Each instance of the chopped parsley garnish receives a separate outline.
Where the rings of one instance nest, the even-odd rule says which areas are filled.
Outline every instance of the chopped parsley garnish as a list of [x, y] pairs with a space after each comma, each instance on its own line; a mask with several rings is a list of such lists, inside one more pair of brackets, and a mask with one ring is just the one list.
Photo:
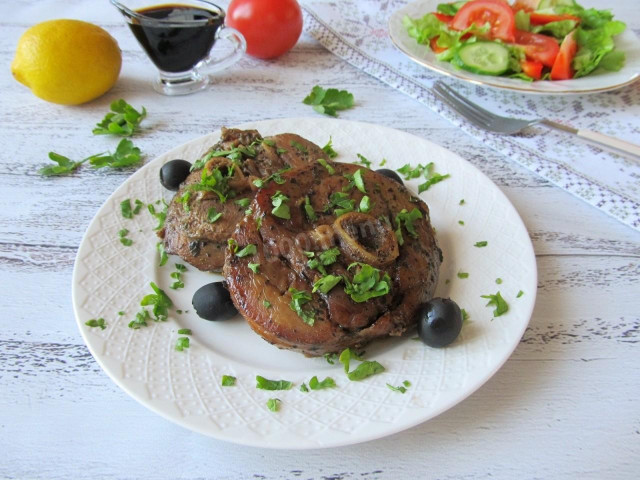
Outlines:
[[273, 412], [275, 412], [279, 411], [281, 400], [277, 398], [271, 398], [269, 399], [268, 399], [266, 404], [268, 409]]
[[357, 153], [357, 158], [358, 156], [359, 161], [353, 163], [358, 163], [362, 164], [368, 168], [370, 168], [372, 162], [370, 161], [365, 157], [359, 153]]
[[121, 213], [124, 218], [131, 219], [133, 218], [133, 211], [130, 199], [124, 199], [120, 204]]
[[292, 382], [284, 380], [270, 380], [258, 375], [256, 378], [256, 388], [260, 389], [273, 391], [276, 390], [289, 390], [293, 386]]
[[345, 373], [348, 373], [350, 368], [350, 362], [352, 358], [356, 360], [362, 361], [362, 357], [349, 348], [344, 349], [338, 357], [339, 362], [343, 364]]
[[322, 382], [318, 380], [317, 376], [315, 376], [310, 379], [309, 384], [309, 388], [312, 390], [319, 390], [329, 388], [335, 388], [336, 384], [334, 380], [330, 377], [326, 377]]
[[299, 388], [300, 391], [308, 393], [310, 391], [305, 383], [302, 383]]
[[354, 276], [351, 282], [345, 275], [344, 279], [345, 285], [344, 291], [356, 302], [361, 303], [373, 298], [385, 295], [391, 290], [391, 279], [386, 272], [381, 277], [381, 271], [373, 266], [364, 263], [354, 262], [347, 267], [349, 271], [355, 267], [359, 267], [359, 271]]
[[423, 218], [421, 211], [417, 208], [414, 208], [410, 213], [406, 209], [402, 209], [400, 213], [397, 214], [395, 218], [396, 227], [395, 233], [397, 241], [401, 247], [404, 243], [404, 239], [402, 233], [402, 224], [412, 238], [418, 238], [418, 235], [415, 229], [414, 222], [419, 219]]
[[438, 183], [450, 177], [450, 174], [442, 175], [438, 173], [432, 173], [429, 177], [425, 183], [423, 183], [418, 186], [418, 192], [421, 193], [429, 189], [433, 185]]
[[290, 286], [289, 291], [291, 294], [292, 299], [289, 305], [292, 310], [296, 312], [303, 322], [313, 327], [315, 320], [315, 316], [314, 312], [308, 312], [303, 310], [303, 306], [307, 303], [312, 300], [312, 295], [306, 291], [302, 290], [298, 290]]
[[249, 263], [248, 266], [255, 274], [259, 273], [260, 264], [258, 263]]
[[457, 277], [461, 279], [465, 279], [469, 277], [469, 273], [465, 272], [458, 272], [457, 275]]
[[307, 148], [305, 146], [294, 140], [293, 139], [290, 143], [290, 145], [296, 149], [299, 153], [307, 154], [308, 152]]
[[407, 163], [402, 167], [396, 170], [404, 176], [404, 180], [408, 180], [420, 177], [424, 173], [428, 171], [428, 165], [424, 166], [420, 164], [415, 168], [411, 167], [411, 165]]
[[94, 134], [108, 134], [122, 136], [132, 136], [138, 127], [140, 123], [146, 116], [146, 110], [144, 105], [140, 113], [123, 99], [119, 99], [111, 103], [110, 107], [111, 112], [107, 113], [102, 121], [96, 125], [92, 132]]
[[175, 266], [176, 270], [183, 272], [187, 271], [187, 267], [182, 264], [176, 263]]
[[190, 329], [184, 328], [183, 329], [179, 329], [177, 333], [183, 335], [192, 335], [192, 331]]
[[363, 213], [367, 213], [370, 211], [371, 207], [370, 197], [368, 195], [364, 195], [361, 200], [359, 206], [359, 211]]
[[238, 249], [238, 245], [234, 238], [229, 238], [227, 241], [229, 249], [231, 250], [231, 252], [235, 254], [236, 253]]
[[325, 159], [321, 158], [320, 158], [316, 160], [319, 163], [325, 168], [330, 175], [334, 175], [335, 174], [335, 170]]
[[496, 278], [495, 283], [499, 285], [499, 284], [503, 284], [501, 283], [503, 282], [501, 278]]
[[493, 312], [493, 316], [496, 317], [500, 316], [507, 312], [509, 308], [507, 303], [502, 297], [499, 291], [494, 295], [491, 294], [487, 295], [481, 295], [482, 298], [490, 299], [486, 306], [494, 306], [495, 308]]
[[459, 205], [463, 205], [465, 204], [465, 200], [463, 199], [462, 198], [459, 202]]
[[461, 309], [462, 322], [464, 323], [465, 322], [469, 319], [469, 315], [466, 311], [465, 309]]
[[104, 318], [100, 318], [96, 319], [91, 319], [85, 322], [85, 326], [86, 325], [93, 328], [94, 327], [98, 327], [102, 330], [106, 329], [106, 324]]
[[168, 259], [168, 256], [164, 246], [164, 243], [161, 241], [156, 244], [156, 248], [160, 256], [159, 267], [163, 266], [167, 263]]
[[175, 264], [176, 267], [176, 271], [171, 273], [170, 277], [177, 281], [171, 283], [170, 288], [176, 290], [174, 289], [184, 288], [184, 284], [182, 281], [182, 273], [187, 270], [185, 266], [181, 264]]
[[222, 375], [221, 385], [225, 387], [231, 386], [235, 386], [236, 381], [236, 377], [228, 375]]
[[351, 381], [360, 381], [373, 375], [383, 372], [385, 369], [381, 364], [376, 361], [364, 361], [354, 370], [348, 373], [347, 376]]
[[405, 393], [407, 389], [405, 386], [401, 386], [395, 387], [388, 383], [386, 383], [386, 385], [390, 390], [404, 394]]
[[487, 241], [479, 241], [474, 244], [475, 248], [476, 247], [482, 248], [480, 247], [485, 247], [489, 244], [488, 243]]
[[166, 217], [168, 205], [163, 198], [161, 202], [163, 206], [163, 208], [161, 211], [157, 212], [153, 204], [147, 204], [147, 208], [150, 214], [155, 217], [158, 222], [157, 226], [153, 228], [156, 231], [162, 229], [164, 225]]
[[403, 385], [408, 388], [411, 386], [411, 382], [407, 380], [405, 380], [404, 382], [403, 380]]
[[270, 308], [272, 304], [271, 303], [271, 302], [265, 299], [265, 300], [262, 301], [263, 306], [266, 308]]
[[463, 222], [465, 221], [459, 220], [458, 223], [459, 225], [464, 226], [465, 223]]
[[214, 207], [210, 207], [207, 212], [207, 219], [210, 223], [214, 223], [219, 219], [221, 218], [223, 214], [222, 212], [217, 212]]
[[288, 150], [283, 148], [277, 148], [277, 153], [280, 154], [288, 153]]
[[521, 290], [520, 289], [516, 296], [516, 298], [520, 298], [523, 294], [524, 296], [524, 292]]
[[324, 294], [326, 294], [336, 286], [342, 279], [343, 277], [329, 274], [322, 277], [313, 284], [313, 288], [312, 292], [314, 293], [318, 290]]
[[364, 181], [362, 177], [362, 171], [363, 170], [359, 169], [353, 174], [353, 177], [354, 183], [357, 189], [363, 193], [367, 193], [365, 188]]
[[141, 309], [141, 311], [137, 313], [135, 319], [128, 323], [128, 327], [132, 329], [139, 329], [143, 326], [147, 326], [147, 320], [151, 320], [149, 312], [145, 309]]
[[333, 247], [329, 249], [321, 252], [317, 254], [314, 252], [304, 252], [306, 256], [311, 259], [307, 262], [307, 266], [312, 269], [316, 269], [324, 275], [326, 275], [326, 270], [323, 268], [336, 262], [337, 258], [340, 254], [340, 251], [338, 247]]
[[236, 200], [233, 202], [243, 208], [247, 208], [248, 207], [250, 203], [250, 199], [248, 198], [241, 198]]
[[334, 365], [335, 363], [338, 359], [338, 355], [335, 353], [325, 353], [324, 356], [325, 359], [329, 364]]
[[218, 166], [212, 170], [208, 168], [203, 168], [201, 174], [200, 182], [196, 184], [192, 184], [188, 186], [185, 195], [195, 191], [202, 191], [215, 193], [218, 197], [221, 203], [225, 203], [232, 191], [228, 183], [230, 178], [232, 178], [235, 172], [235, 168], [226, 168], [226, 172], [223, 172]]
[[119, 316], [123, 316], [125, 313], [124, 311], [119, 311], [118, 314]]
[[[338, 154], [333, 148], [332, 142], [332, 138], [330, 135], [330, 138], [326, 145], [321, 149], [327, 154], [327, 156], [331, 159], [332, 159], [338, 156]], [[332, 174], [334, 173], [330, 172], [328, 173]], [[324, 165], [326, 169], [326, 167], [324, 164], [323, 167]]]
[[115, 152], [112, 154], [103, 154], [95, 155], [89, 158], [89, 163], [96, 169], [105, 167], [116, 168], [122, 168], [134, 165], [139, 163], [141, 159], [141, 152], [139, 148], [135, 147], [131, 141], [127, 139], [122, 139], [117, 146]]
[[142, 306], [146, 306], [153, 305], [152, 311], [155, 317], [155, 321], [166, 321], [168, 314], [168, 308], [172, 307], [173, 303], [163, 290], [160, 289], [155, 283], [151, 282], [150, 285], [156, 294], [149, 294], [143, 297], [140, 304]]
[[267, 145], [271, 147], [275, 147], [276, 143], [271, 139], [262, 139], [262, 143]]
[[262, 216], [259, 216], [259, 217], [255, 219], [256, 225], [256, 229], [259, 230], [260, 230], [262, 223]]
[[125, 246], [131, 246], [133, 243], [133, 241], [125, 236], [129, 234], [129, 229], [121, 229], [118, 233], [119, 239], [121, 243]]
[[274, 208], [273, 208], [271, 214], [279, 218], [286, 219], [291, 219], [289, 204], [288, 206], [289, 198], [279, 190], [271, 197], [271, 201]]
[[190, 348], [190, 339], [187, 337], [179, 337], [176, 342], [175, 346], [175, 350], [178, 351], [182, 351], [186, 348]]
[[256, 140], [248, 146], [240, 145], [229, 150], [219, 150], [211, 151], [207, 153], [193, 164], [190, 170], [191, 171], [202, 169], [211, 158], [225, 157], [231, 160], [234, 164], [238, 164], [242, 160], [243, 156], [248, 157], [254, 157], [258, 154], [255, 146], [259, 145], [260, 141]]
[[316, 85], [308, 96], [304, 98], [303, 103], [307, 105], [311, 105], [316, 112], [335, 117], [337, 116], [337, 111], [351, 108], [354, 104], [354, 99], [353, 95], [345, 90], [340, 90], [332, 88], [326, 89]]
[[387, 162], [387, 159], [385, 158], [384, 157], [380, 163], [380, 166], [385, 166]]
[[288, 171], [292, 168], [290, 167], [286, 167], [282, 169], [263, 179], [256, 179], [252, 182], [257, 188], [261, 188], [269, 182], [273, 180], [276, 184], [281, 185], [287, 181], [280, 175]]
[[334, 208], [334, 212], [336, 216], [340, 216], [346, 213], [354, 211], [355, 200], [350, 199], [348, 194], [343, 192], [335, 192], [330, 195], [329, 201], [329, 208]]
[[257, 248], [255, 244], [250, 244], [235, 253], [236, 256], [241, 258], [256, 254], [257, 252]]
[[405, 180], [413, 179], [422, 176], [427, 181], [419, 185], [418, 192], [421, 193], [429, 189], [433, 185], [440, 182], [445, 179], [451, 176], [448, 174], [442, 175], [433, 171], [434, 167], [433, 161], [425, 165], [418, 164], [415, 168], [407, 164], [396, 170], [400, 173], [405, 176]]
[[309, 221], [314, 221], [318, 218], [310, 202], [309, 196], [305, 196], [305, 202], [304, 207], [305, 213]]

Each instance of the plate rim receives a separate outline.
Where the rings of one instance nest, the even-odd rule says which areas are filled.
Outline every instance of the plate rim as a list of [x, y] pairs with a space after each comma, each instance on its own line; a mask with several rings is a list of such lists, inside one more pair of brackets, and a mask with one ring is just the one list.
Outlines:
[[[598, 93], [616, 90], [632, 84], [640, 79], [640, 72], [629, 72], [633, 75], [624, 82], [597, 88], [585, 88], [581, 89], [571, 88], [565, 88], [553, 91], [544, 91], [533, 88], [526, 88], [535, 84], [535, 82], [523, 82], [522, 88], [517, 86], [503, 85], [490, 80], [494, 78], [506, 78], [504, 77], [487, 75], [485, 80], [481, 77], [461, 69], [450, 71], [439, 64], [451, 64], [447, 62], [431, 61], [416, 56], [411, 52], [407, 50], [392, 25], [397, 18], [412, 6], [425, 3], [437, 3], [436, 0], [415, 0], [393, 12], [389, 18], [387, 25], [388, 34], [394, 46], [404, 55], [415, 63], [439, 74], [475, 85], [510, 91], [535, 95], [564, 95], [571, 94], [578, 95]], [[629, 35], [640, 47], [640, 40], [630, 28], [626, 28], [622, 35]]]
[[[534, 248], [528, 234], [527, 252], [532, 268], [530, 280], [535, 287], [526, 295], [531, 299], [523, 316], [527, 321], [523, 321], [516, 339], [493, 369], [485, 371], [483, 375], [470, 382], [463, 395], [456, 397], [454, 401], [446, 404], [413, 421], [389, 423], [384, 430], [378, 433], [364, 435], [354, 439], [350, 437], [329, 444], [315, 443], [311, 440], [307, 443], [295, 443], [284, 446], [241, 438], [230, 438], [221, 431], [213, 431], [192, 422], [185, 421], [185, 417], [173, 416], [139, 392], [132, 389], [121, 378], [117, 377], [105, 360], [96, 350], [96, 346], [89, 336], [90, 329], [86, 328], [79, 313], [78, 282], [80, 256], [87, 241], [87, 237], [100, 217], [108, 208], [112, 198], [120, 192], [135, 175], [144, 175], [141, 171], [151, 169], [163, 159], [178, 151], [209, 138], [219, 136], [220, 127], [210, 133], [194, 138], [158, 155], [134, 172], [108, 196], [90, 221], [82, 237], [74, 263], [72, 278], [72, 303], [77, 326], [85, 344], [96, 361], [111, 380], [128, 395], [145, 407], [169, 421], [180, 426], [215, 439], [246, 446], [279, 450], [302, 450], [332, 448], [358, 444], [390, 436], [422, 424], [455, 407], [474, 393], [496, 374], [513, 354], [530, 322], [536, 304], [538, 271]], [[361, 127], [373, 126], [393, 132], [399, 132], [436, 147], [463, 162], [466, 168], [471, 168], [493, 185], [496, 194], [513, 212], [520, 228], [529, 234], [525, 224], [514, 205], [495, 183], [477, 167], [456, 153], [430, 140], [396, 128], [360, 121], [306, 117], [284, 117], [247, 122], [227, 128], [253, 128], [260, 129], [262, 125], [280, 121], [290, 121], [295, 123], [301, 121], [346, 123], [355, 124]]]

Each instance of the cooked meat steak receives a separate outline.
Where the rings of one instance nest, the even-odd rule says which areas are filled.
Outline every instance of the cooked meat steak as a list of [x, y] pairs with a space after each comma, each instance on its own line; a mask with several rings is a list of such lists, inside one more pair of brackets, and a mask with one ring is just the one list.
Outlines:
[[218, 271], [222, 270], [227, 241], [253, 198], [256, 188], [252, 182], [257, 178], [263, 178], [289, 167], [299, 168], [326, 156], [321, 148], [298, 135], [286, 133], [263, 139], [256, 130], [223, 129], [220, 141], [205, 154], [206, 162], [200, 162], [183, 183], [168, 207], [164, 228], [159, 233], [167, 253], [174, 254], [201, 270]]
[[224, 274], [234, 303], [253, 329], [266, 340], [281, 348], [297, 350], [309, 356], [337, 353], [348, 347], [358, 348], [379, 337], [400, 335], [415, 325], [418, 306], [433, 297], [442, 258], [429, 219], [429, 207], [400, 184], [371, 170], [351, 164], [332, 164], [328, 169], [317, 163], [283, 174], [284, 184], [269, 183], [257, 193], [251, 206], [252, 212], [240, 222], [232, 237], [234, 241], [226, 251]]

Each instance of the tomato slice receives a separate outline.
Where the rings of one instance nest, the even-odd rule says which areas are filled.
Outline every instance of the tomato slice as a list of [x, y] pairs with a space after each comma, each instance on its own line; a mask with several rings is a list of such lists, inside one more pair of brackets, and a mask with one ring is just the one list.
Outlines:
[[434, 37], [430, 40], [430, 47], [433, 52], [437, 54], [441, 53], [448, 49], [444, 47], [441, 47], [437, 44], [438, 36]]
[[565, 80], [573, 78], [575, 72], [572, 65], [573, 59], [575, 56], [578, 46], [575, 37], [575, 29], [563, 39], [559, 52], [551, 70], [551, 80]]
[[534, 61], [526, 60], [521, 62], [521, 66], [525, 74], [537, 80], [541, 79], [543, 66], [542, 62], [533, 60]]
[[515, 20], [513, 11], [509, 5], [502, 0], [472, 0], [461, 7], [454, 17], [450, 25], [452, 29], [460, 31], [465, 29], [474, 24], [478, 26], [484, 26], [487, 22], [491, 25], [490, 30], [489, 37], [493, 39], [500, 39], [507, 42], [514, 42], [515, 36]]
[[523, 48], [528, 59], [532, 60], [539, 61], [544, 65], [549, 67], [553, 66], [560, 47], [554, 37], [517, 30], [515, 34], [515, 44]]
[[557, 15], [553, 14], [543, 14], [532, 12], [528, 14], [530, 18], [530, 23], [534, 25], [543, 25], [552, 22], [567, 20], [573, 20], [580, 23], [580, 18], [572, 15], [566, 14], [561, 14]]
[[450, 24], [454, 17], [455, 16], [446, 15], [441, 13], [435, 12], [433, 14], [438, 20], [447, 24]]

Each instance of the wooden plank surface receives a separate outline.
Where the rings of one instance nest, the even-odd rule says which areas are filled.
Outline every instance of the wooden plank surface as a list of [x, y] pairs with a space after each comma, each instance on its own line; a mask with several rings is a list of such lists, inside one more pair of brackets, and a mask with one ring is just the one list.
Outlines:
[[[152, 94], [148, 82], [153, 70], [108, 2], [64, 2], [27, 0], [20, 2], [1, 1], [3, 11], [0, 61], [5, 67], [0, 77], [0, 143], [3, 147], [0, 167], [0, 295], [3, 314], [0, 320], [0, 477], [22, 479], [243, 478], [319, 480], [425, 478], [460, 479], [588, 479], [637, 478], [640, 471], [640, 378], [637, 373], [640, 332], [640, 235], [468, 137], [429, 110], [332, 56], [306, 35], [290, 53], [273, 62], [245, 58], [234, 68], [214, 76], [215, 84], [202, 94], [176, 99]], [[99, 207], [132, 172], [95, 172], [87, 167], [69, 178], [45, 179], [35, 173], [51, 149], [76, 159], [114, 147], [118, 140], [90, 135], [91, 126], [102, 117], [110, 101], [124, 96], [133, 106], [146, 105], [150, 117], [136, 142], [147, 155], [146, 162], [173, 147], [223, 126], [261, 119], [314, 115], [301, 101], [314, 84], [344, 88], [356, 94], [357, 107], [341, 114], [341, 118], [382, 124], [427, 138], [456, 152], [485, 172], [515, 204], [530, 233], [537, 257], [539, 276], [538, 301], [529, 327], [509, 362], [487, 383], [462, 403], [427, 423], [387, 438], [345, 448], [298, 453], [250, 448], [213, 440], [180, 428], [142, 407], [108, 379], [85, 348], [73, 318], [70, 290], [73, 261], [84, 231]], [[64, 107], [43, 103], [12, 78], [8, 69], [20, 34], [34, 22], [57, 17], [81, 18], [104, 26], [117, 38], [123, 50], [124, 69], [116, 87], [102, 98], [80, 107]], [[640, 27], [640, 8], [635, 1], [616, 2], [615, 11], [637, 31]]]

